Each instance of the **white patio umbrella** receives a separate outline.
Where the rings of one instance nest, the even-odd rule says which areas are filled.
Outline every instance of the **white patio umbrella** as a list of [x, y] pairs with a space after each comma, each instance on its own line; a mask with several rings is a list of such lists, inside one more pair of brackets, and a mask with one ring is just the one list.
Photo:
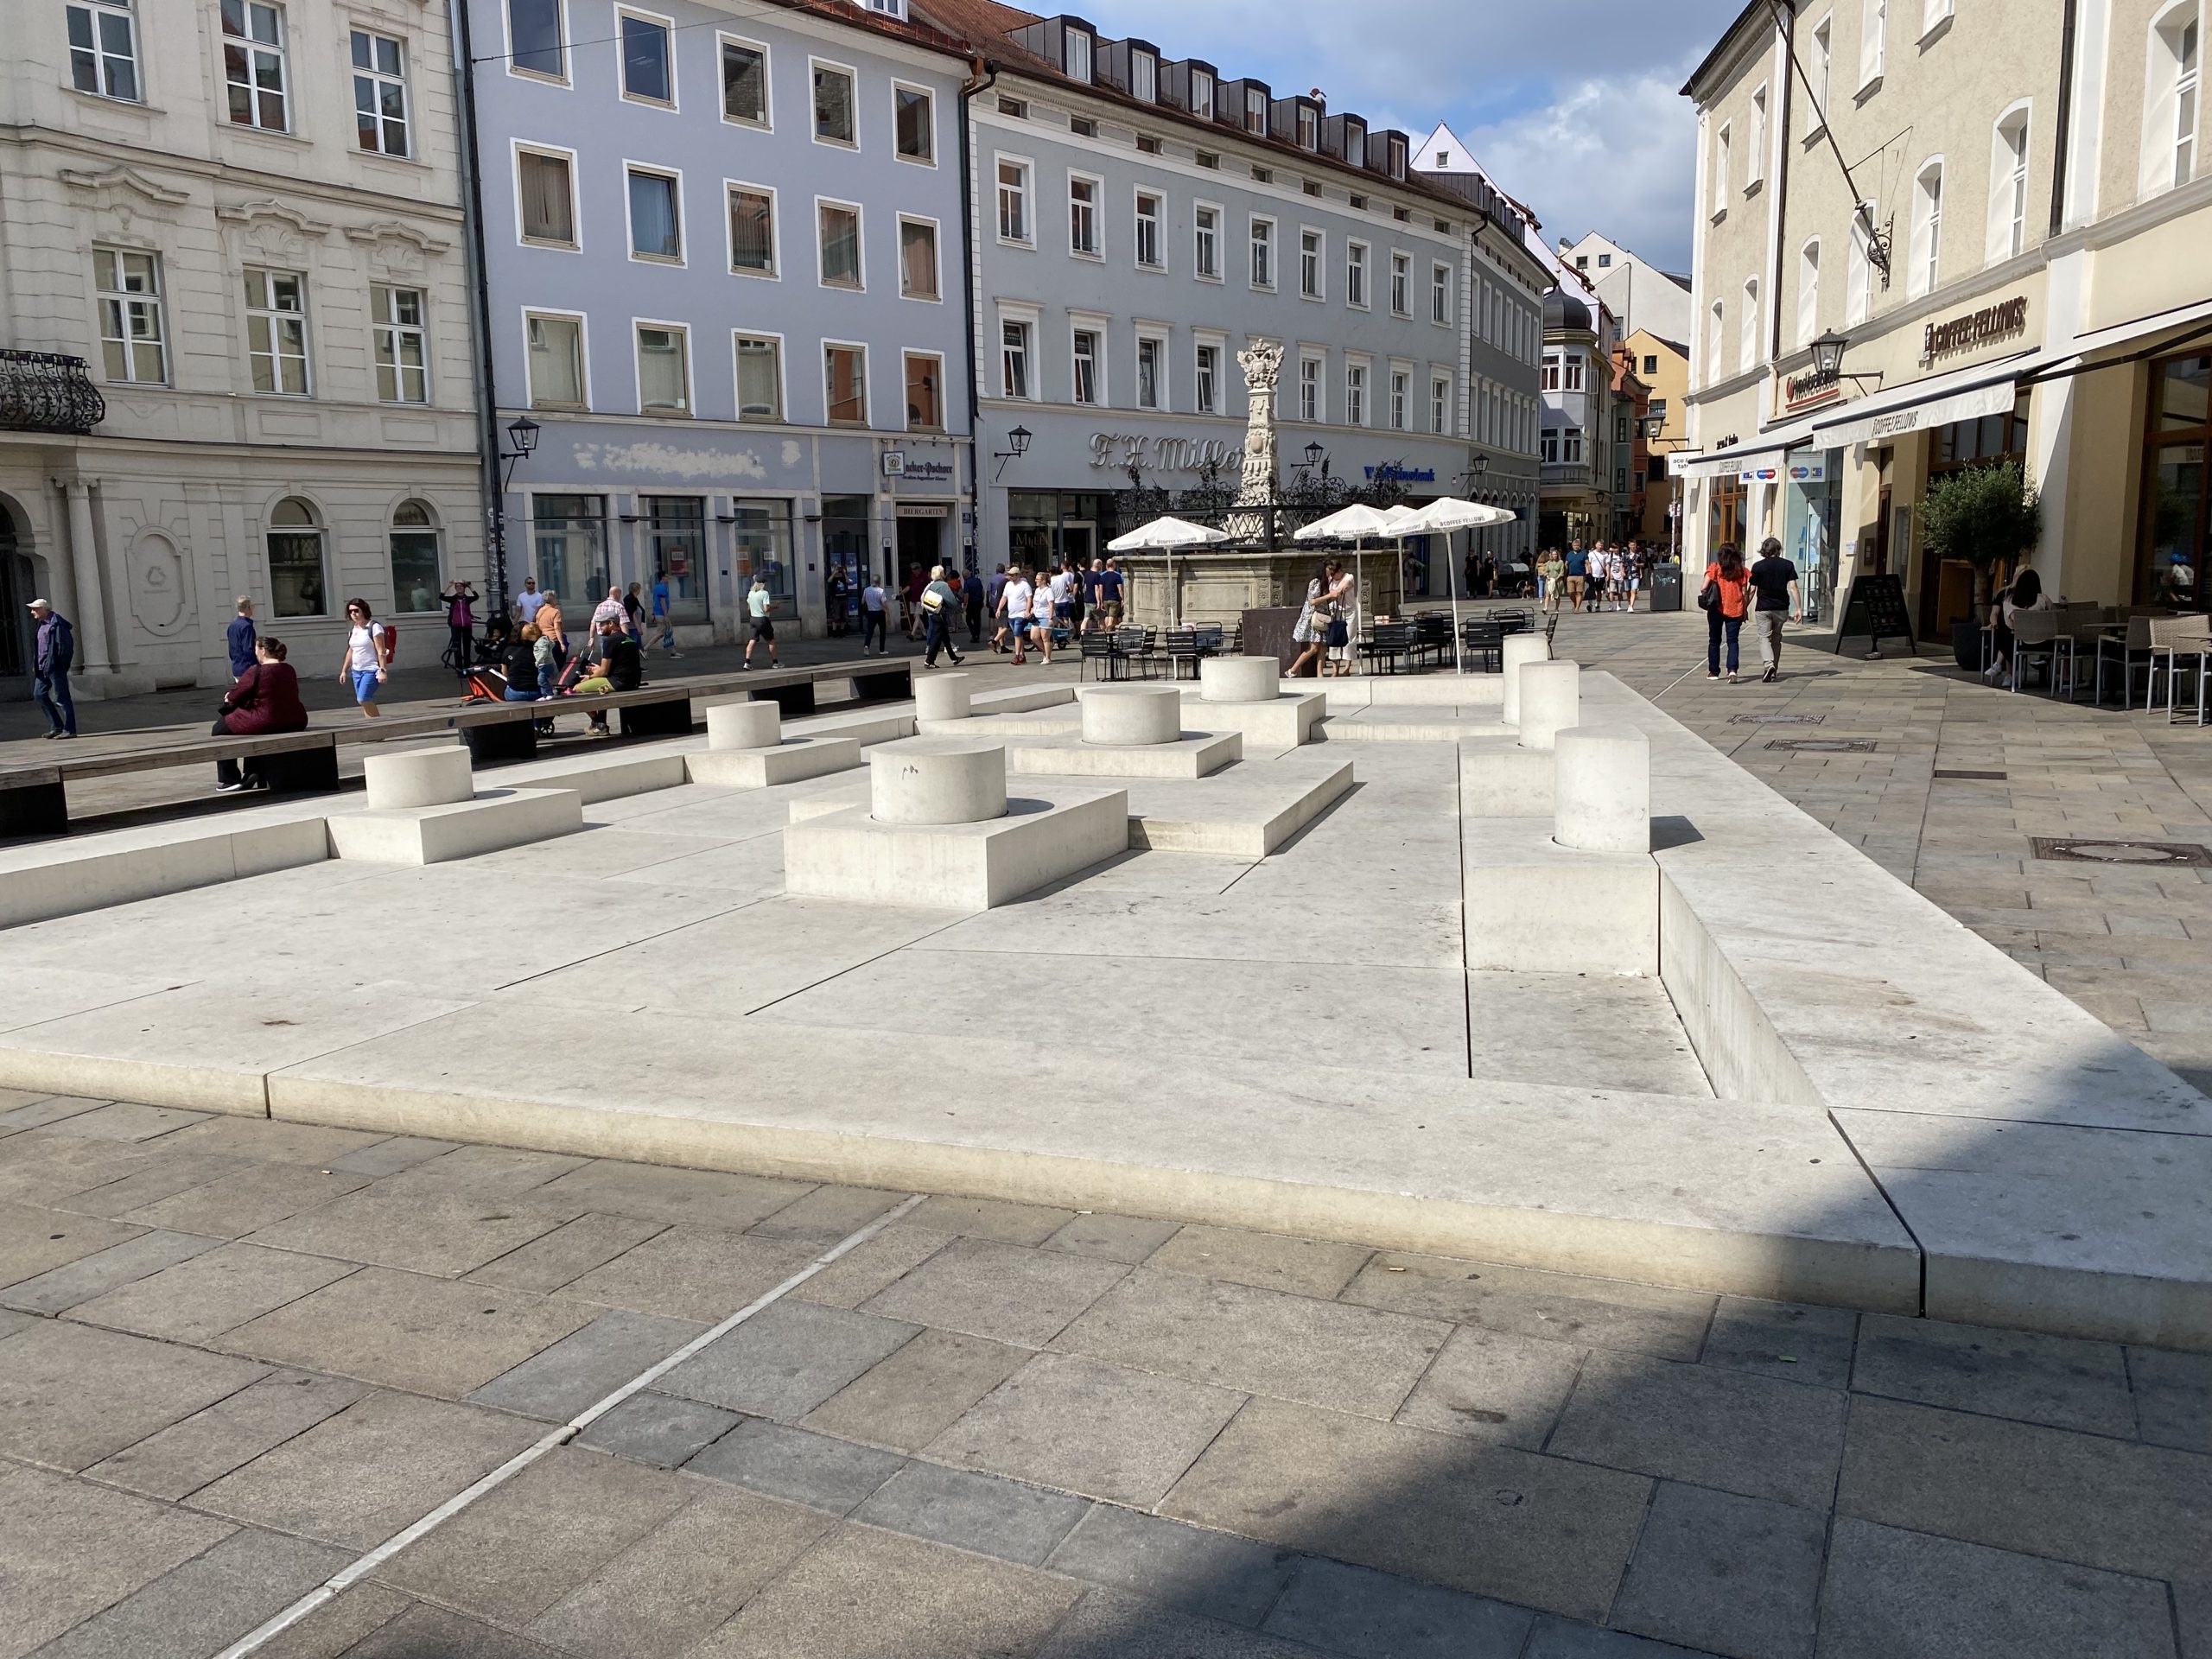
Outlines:
[[1402, 536], [1442, 534], [1447, 537], [1446, 556], [1452, 620], [1455, 671], [1464, 671], [1456, 582], [1457, 563], [1451, 556], [1448, 536], [1459, 530], [1483, 528], [1515, 521], [1516, 516], [1511, 510], [1446, 497], [1414, 512], [1400, 524], [1398, 533]]
[[1181, 627], [1179, 579], [1176, 579], [1173, 556], [1175, 550], [1224, 543], [1232, 539], [1226, 532], [1170, 516], [1161, 517], [1108, 543], [1108, 551], [1116, 553], [1162, 551], [1167, 554], [1174, 601], [1175, 626]]
[[1395, 526], [1407, 510], [1402, 508], [1379, 509], [1363, 504], [1353, 504], [1294, 531], [1294, 539], [1301, 541], [1352, 540], [1355, 545], [1355, 593], [1363, 594], [1363, 543], [1367, 538], [1392, 539], [1402, 534]]

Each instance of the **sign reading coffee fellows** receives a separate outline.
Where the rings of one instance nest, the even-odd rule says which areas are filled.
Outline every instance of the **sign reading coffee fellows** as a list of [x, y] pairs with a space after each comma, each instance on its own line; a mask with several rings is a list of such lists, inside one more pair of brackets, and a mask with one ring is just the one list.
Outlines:
[[2025, 296], [2018, 296], [1949, 320], [1926, 324], [1921, 360], [1923, 365], [2024, 334], [2026, 326], [2029, 302]]

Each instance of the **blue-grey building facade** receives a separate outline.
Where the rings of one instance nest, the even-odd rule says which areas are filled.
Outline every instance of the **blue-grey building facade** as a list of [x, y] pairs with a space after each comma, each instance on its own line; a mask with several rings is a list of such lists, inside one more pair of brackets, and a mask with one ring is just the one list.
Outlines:
[[575, 0], [467, 0], [489, 372], [499, 427], [526, 415], [541, 430], [503, 495], [507, 577], [561, 592], [572, 617], [615, 585], [666, 583], [679, 641], [734, 638], [754, 575], [766, 577], [785, 624], [823, 632], [830, 573], [958, 563], [972, 536], [973, 468], [961, 175], [964, 53], [929, 28], [855, 5]]

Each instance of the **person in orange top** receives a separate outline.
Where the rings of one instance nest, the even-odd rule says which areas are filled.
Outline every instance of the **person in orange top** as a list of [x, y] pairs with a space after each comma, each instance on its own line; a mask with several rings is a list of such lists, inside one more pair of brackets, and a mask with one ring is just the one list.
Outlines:
[[1732, 683], [1738, 679], [1740, 632], [1749, 610], [1749, 571], [1739, 550], [1734, 543], [1723, 543], [1707, 569], [1700, 602], [1708, 620], [1708, 680], [1720, 679], [1723, 639], [1726, 647], [1726, 678]]

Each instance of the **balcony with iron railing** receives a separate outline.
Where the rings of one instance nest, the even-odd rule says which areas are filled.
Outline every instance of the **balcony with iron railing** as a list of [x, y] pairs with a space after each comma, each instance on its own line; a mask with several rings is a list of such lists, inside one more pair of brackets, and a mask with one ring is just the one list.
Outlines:
[[105, 400], [89, 377], [87, 362], [76, 356], [0, 348], [0, 430], [86, 435], [105, 416]]
[[1593, 466], [1586, 462], [1547, 462], [1541, 465], [1541, 485], [1546, 488], [1596, 488], [1597, 474]]

